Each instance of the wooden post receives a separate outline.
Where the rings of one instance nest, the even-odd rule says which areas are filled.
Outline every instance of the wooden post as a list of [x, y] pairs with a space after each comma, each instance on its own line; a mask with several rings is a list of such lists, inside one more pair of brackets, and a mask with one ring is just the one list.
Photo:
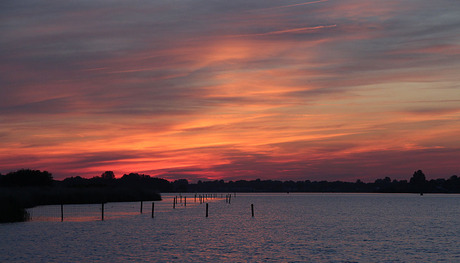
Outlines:
[[140, 212], [142, 215], [143, 211], [143, 201], [141, 201], [140, 206]]
[[151, 217], [154, 218], [154, 202], [152, 202], [152, 208], [151, 213]]
[[184, 196], [184, 206], [186, 206], [186, 196]]
[[196, 198], [197, 194], [195, 194], [194, 197], [194, 201], [196, 204]]
[[64, 219], [63, 208], [63, 204], [61, 204], [61, 221], [62, 223]]
[[252, 203], [251, 206], [252, 217], [254, 217], [254, 206]]
[[104, 203], [102, 203], [101, 206], [101, 220], [104, 221]]
[[206, 203], [206, 217], [208, 217], [208, 203]]
[[176, 197], [174, 197], [173, 202], [173, 209], [175, 209], [176, 199]]

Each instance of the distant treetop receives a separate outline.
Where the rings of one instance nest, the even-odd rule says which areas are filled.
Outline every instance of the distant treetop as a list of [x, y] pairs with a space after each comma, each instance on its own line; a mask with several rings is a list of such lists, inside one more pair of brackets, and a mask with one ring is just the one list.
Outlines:
[[53, 184], [53, 179], [52, 174], [46, 171], [35, 170], [27, 169], [22, 169], [15, 172], [11, 172], [5, 175], [0, 176], [0, 186], [48, 186]]

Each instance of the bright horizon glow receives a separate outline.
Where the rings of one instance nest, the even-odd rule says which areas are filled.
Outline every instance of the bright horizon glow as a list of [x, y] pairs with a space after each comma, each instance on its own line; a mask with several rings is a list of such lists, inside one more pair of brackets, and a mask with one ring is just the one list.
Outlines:
[[133, 2], [97, 1], [78, 3], [43, 1], [7, 2], [0, 11], [2, 17], [0, 63], [0, 174], [24, 168], [48, 170], [57, 180], [72, 176], [93, 177], [111, 169], [119, 177], [126, 173], [137, 172], [172, 180], [184, 178], [194, 182], [198, 180], [235, 180], [244, 179], [373, 181], [378, 178], [409, 179], [415, 170], [422, 169], [428, 178], [445, 178], [459, 173], [460, 147], [460, 31], [460, 1], [355, 0], [285, 1], [174, 2], [138, 1]]

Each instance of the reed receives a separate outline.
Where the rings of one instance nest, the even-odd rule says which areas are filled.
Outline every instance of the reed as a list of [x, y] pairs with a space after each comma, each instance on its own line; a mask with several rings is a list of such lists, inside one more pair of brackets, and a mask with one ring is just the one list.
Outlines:
[[4, 201], [0, 202], [0, 223], [21, 222], [26, 221], [30, 219], [30, 215], [29, 214], [23, 206], [19, 203], [13, 200], [9, 200], [11, 201]]

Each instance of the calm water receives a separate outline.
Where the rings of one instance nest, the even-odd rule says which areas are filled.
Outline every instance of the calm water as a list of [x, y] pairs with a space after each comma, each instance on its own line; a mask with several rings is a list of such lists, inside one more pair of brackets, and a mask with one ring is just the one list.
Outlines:
[[[100, 205], [64, 206], [65, 221], [60, 223], [60, 206], [37, 207], [31, 210], [36, 221], [0, 225], [0, 262], [79, 262], [83, 261], [126, 262], [348, 262], [460, 262], [460, 195], [364, 194], [237, 194], [228, 205], [224, 199], [209, 200], [209, 217], [205, 218], [205, 205], [193, 203], [193, 195], [187, 195], [187, 208], [180, 204], [173, 211], [171, 195], [163, 195], [164, 201], [155, 203], [155, 218], [151, 219], [151, 203], [144, 202], [143, 214], [139, 213], [141, 203], [110, 203], [105, 206], [105, 221], [100, 221]], [[251, 217], [251, 204], [255, 206], [255, 218]]]

